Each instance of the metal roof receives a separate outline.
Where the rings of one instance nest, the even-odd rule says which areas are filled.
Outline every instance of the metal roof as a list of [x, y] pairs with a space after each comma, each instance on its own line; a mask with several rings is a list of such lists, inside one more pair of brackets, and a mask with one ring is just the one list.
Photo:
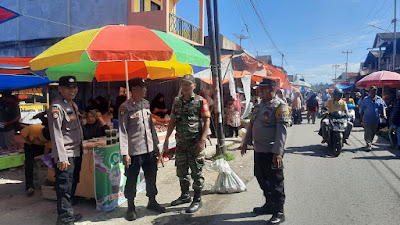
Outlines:
[[[377, 33], [374, 41], [373, 48], [385, 47], [389, 45], [389, 44], [393, 42], [393, 39], [394, 33]], [[396, 32], [396, 39], [400, 39], [400, 32]]]

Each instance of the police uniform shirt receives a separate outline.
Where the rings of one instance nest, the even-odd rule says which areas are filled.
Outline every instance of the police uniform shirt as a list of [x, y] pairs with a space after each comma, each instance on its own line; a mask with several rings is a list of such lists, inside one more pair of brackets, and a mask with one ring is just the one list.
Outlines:
[[50, 134], [52, 142], [52, 156], [56, 163], [61, 162], [68, 161], [68, 157], [78, 157], [81, 155], [81, 151], [83, 136], [83, 134], [79, 117], [77, 105], [75, 103], [71, 104], [64, 100], [57, 100], [52, 104], [48, 113], [48, 118]]
[[136, 103], [133, 99], [129, 99], [122, 104], [119, 109], [120, 150], [122, 155], [128, 155], [128, 154], [132, 156], [144, 154], [150, 152], [154, 150], [158, 151], [158, 147], [159, 141], [154, 126], [151, 115], [150, 106], [149, 102], [144, 99]]
[[273, 99], [267, 102], [262, 101], [259, 105], [256, 106], [253, 112], [252, 117], [246, 136], [245, 143], [250, 144], [254, 143], [254, 148], [256, 152], [273, 153], [282, 155], [284, 151], [284, 147], [286, 139], [287, 133], [287, 123], [289, 120], [289, 113], [287, 104], [276, 96]]

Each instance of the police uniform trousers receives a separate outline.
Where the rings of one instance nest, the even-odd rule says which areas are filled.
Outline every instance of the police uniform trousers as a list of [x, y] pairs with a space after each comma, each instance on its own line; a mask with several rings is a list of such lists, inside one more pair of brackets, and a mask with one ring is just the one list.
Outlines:
[[285, 201], [284, 180], [283, 168], [273, 168], [273, 153], [266, 153], [254, 152], [254, 174], [260, 186], [263, 191], [264, 196], [266, 197], [267, 201], [272, 203], [276, 206], [278, 210], [283, 210], [283, 206]]
[[62, 171], [58, 169], [56, 164], [53, 160], [53, 166], [55, 169], [55, 179], [56, 177], [55, 189], [57, 197], [57, 210], [58, 216], [57, 223], [69, 223], [74, 222], [74, 212], [72, 208], [72, 198], [75, 193], [77, 185], [79, 182], [82, 158], [83, 157], [69, 157], [68, 160], [70, 165], [68, 166], [66, 171]]
[[[176, 150], [176, 159], [175, 164], [177, 168], [177, 175], [179, 179], [180, 183], [181, 189], [182, 194], [188, 194], [190, 185], [190, 178], [194, 179], [193, 180], [193, 189], [199, 191], [203, 190], [204, 184], [204, 176], [202, 170], [204, 166], [205, 162], [204, 154], [204, 150], [196, 157], [196, 147], [197, 141], [193, 140], [193, 141], [178, 142]], [[189, 169], [190, 168], [191, 173], [189, 176]]]
[[33, 179], [33, 173], [35, 161], [35, 157], [43, 154], [44, 152], [44, 146], [36, 145], [34, 144], [30, 145], [25, 143], [24, 145], [25, 159], [25, 173], [26, 191], [30, 188], [34, 188]]
[[124, 194], [127, 199], [132, 199], [136, 197], [136, 192], [137, 182], [138, 176], [140, 172], [140, 168], [142, 168], [144, 172], [145, 179], [146, 185], [146, 196], [150, 197], [154, 197], [159, 193], [156, 187], [157, 165], [157, 160], [156, 155], [153, 150], [153, 152], [143, 154], [139, 155], [131, 156], [131, 165], [125, 171], [125, 176], [127, 177]]

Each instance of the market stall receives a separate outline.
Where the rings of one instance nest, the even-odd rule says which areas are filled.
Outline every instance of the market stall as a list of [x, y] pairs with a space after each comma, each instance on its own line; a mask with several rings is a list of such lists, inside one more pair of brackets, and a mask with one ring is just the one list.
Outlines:
[[[124, 188], [126, 177], [124, 176], [125, 170], [120, 153], [120, 148], [119, 143], [111, 144], [107, 145], [107, 138], [105, 137], [83, 141], [83, 145], [82, 166], [80, 174], [80, 182], [77, 187], [76, 196], [91, 198], [96, 199], [96, 210], [107, 211], [112, 210], [125, 202], [124, 192]], [[145, 187], [143, 171], [141, 172], [138, 179], [137, 192], [142, 191]], [[158, 146], [161, 151], [166, 135], [166, 131], [157, 132], [160, 143]], [[169, 149], [175, 148], [176, 144], [175, 139], [175, 132], [173, 132], [169, 140]], [[49, 170], [48, 178], [54, 181], [54, 172]], [[159, 126], [157, 129], [162, 130]], [[117, 138], [116, 136], [115, 136], [115, 143]]]

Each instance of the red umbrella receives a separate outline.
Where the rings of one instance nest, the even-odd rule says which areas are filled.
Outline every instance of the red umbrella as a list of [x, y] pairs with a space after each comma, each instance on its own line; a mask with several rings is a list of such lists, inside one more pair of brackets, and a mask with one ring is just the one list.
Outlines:
[[360, 88], [364, 87], [369, 88], [367, 87], [373, 86], [382, 87], [387, 86], [395, 88], [400, 86], [400, 74], [398, 73], [393, 72], [389, 71], [380, 71], [372, 73], [371, 74], [365, 77], [356, 83], [356, 87], [360, 87]]

